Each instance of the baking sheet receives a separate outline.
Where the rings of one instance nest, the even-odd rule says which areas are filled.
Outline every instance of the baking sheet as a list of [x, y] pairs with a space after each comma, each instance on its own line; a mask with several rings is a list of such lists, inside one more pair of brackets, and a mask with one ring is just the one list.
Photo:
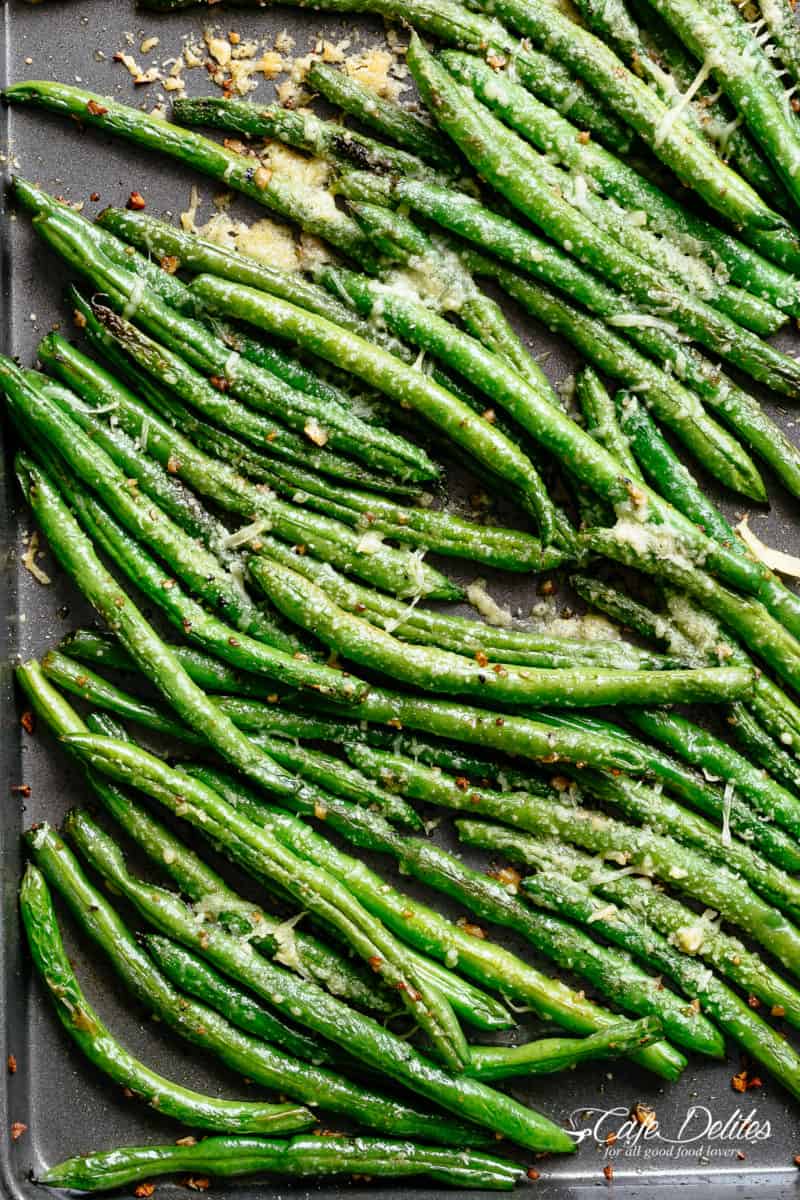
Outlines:
[[[4, 1196], [31, 1195], [30, 1173], [71, 1154], [117, 1145], [173, 1139], [180, 1131], [116, 1089], [84, 1062], [68, 1041], [37, 981], [32, 979], [20, 937], [16, 893], [22, 862], [20, 832], [35, 819], [59, 822], [69, 807], [88, 799], [77, 773], [43, 729], [30, 736], [21, 730], [11, 670], [18, 658], [40, 654], [71, 628], [91, 618], [86, 606], [46, 554], [40, 561], [54, 583], [42, 588], [19, 564], [33, 521], [18, 501], [6, 436], [0, 503], [6, 586], [0, 590], [0, 624], [7, 643], [0, 670], [2, 925], [0, 968], [5, 1012], [0, 1027], [0, 1169]], [[582, 1196], [610, 1186], [616, 1197], [679, 1194], [749, 1197], [766, 1190], [769, 1197], [795, 1195], [798, 1172], [792, 1159], [800, 1150], [800, 1111], [768, 1077], [762, 1089], [740, 1096], [729, 1085], [741, 1062], [735, 1050], [724, 1064], [693, 1061], [680, 1082], [667, 1088], [630, 1064], [591, 1064], [571, 1073], [512, 1088], [516, 1095], [583, 1133], [577, 1155], [536, 1164], [550, 1197]], [[129, 50], [142, 63], [179, 53], [186, 35], [197, 41], [208, 23], [261, 38], [286, 28], [296, 39], [295, 55], [312, 48], [318, 32], [336, 42], [348, 35], [368, 46], [383, 38], [382, 23], [365, 19], [353, 22], [285, 9], [251, 12], [223, 8], [165, 16], [135, 12], [131, 0], [68, 0], [32, 7], [19, 0], [8, 0], [3, 9], [5, 79], [53, 77], [151, 107], [159, 88], [135, 89], [126, 68], [111, 61], [115, 50]], [[8, 167], [75, 201], [97, 192], [101, 200], [85, 207], [89, 214], [106, 204], [123, 204], [133, 188], [144, 194], [150, 212], [170, 216], [186, 209], [193, 182], [204, 197], [201, 220], [210, 216], [214, 184], [172, 163], [46, 114], [15, 109], [1, 114], [0, 147]], [[38, 339], [56, 324], [69, 333], [69, 313], [61, 295], [66, 276], [56, 258], [35, 239], [27, 219], [6, 211], [2, 225], [2, 325], [5, 350], [30, 364]], [[69, 951], [89, 998], [130, 1050], [168, 1075], [194, 1087], [233, 1096], [246, 1094], [246, 1084], [187, 1049], [121, 995], [100, 957], [65, 920]], [[796, 505], [765, 472], [774, 506], [753, 524], [764, 541], [800, 553]], [[214, 1186], [214, 1193], [253, 1196], [373, 1194], [373, 1185], [264, 1186], [246, 1183]], [[558, 381], [576, 366], [571, 350], [528, 322], [521, 326], [535, 350], [549, 353], [545, 369]], [[538, 600], [535, 581], [497, 579], [491, 583], [498, 598], [525, 612]], [[635, 1123], [609, 1148], [604, 1140], [638, 1101], [656, 1109], [658, 1126], [648, 1131]], [[396, 1198], [458, 1195], [421, 1183], [415, 1187], [380, 1187], [380, 1194]], [[213, 91], [202, 71], [187, 72], [190, 93]], [[530, 956], [530, 950], [500, 929], [490, 935]], [[161, 38], [157, 51], [140, 55], [141, 38], [153, 34]], [[447, 570], [467, 580], [475, 570], [450, 560]], [[771, 408], [791, 432], [797, 412]], [[31, 796], [22, 802], [10, 789], [23, 781], [31, 786]], [[10, 1137], [11, 1122], [24, 1122], [28, 1130], [14, 1143]], [[256, 95], [269, 101], [272, 85], [262, 80]], [[9, 1053], [17, 1060], [15, 1075], [3, 1070]], [[610, 1185], [601, 1171], [610, 1162], [615, 1172]], [[242, 202], [241, 212], [254, 218], [259, 210]], [[727, 505], [729, 516], [744, 511], [744, 504]], [[160, 1195], [180, 1190], [163, 1182]], [[452, 485], [462, 491], [466, 483], [454, 476]], [[798, 335], [785, 339], [798, 350]]]

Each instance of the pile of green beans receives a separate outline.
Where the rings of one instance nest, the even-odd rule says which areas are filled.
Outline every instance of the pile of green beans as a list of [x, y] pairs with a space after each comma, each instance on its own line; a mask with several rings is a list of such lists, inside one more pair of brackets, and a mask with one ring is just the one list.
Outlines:
[[[800, 1056], [776, 1019], [800, 1029], [800, 598], [745, 542], [703, 484], [703, 471], [731, 494], [764, 504], [773, 480], [800, 497], [800, 450], [765, 410], [746, 380], [792, 399], [800, 389], [799, 363], [770, 339], [800, 315], [800, 131], [782, 76], [800, 77], [800, 39], [787, 0], [754, 0], [771, 47], [731, 0], [474, 0], [296, 0], [327, 13], [374, 13], [405, 27], [407, 65], [423, 105], [413, 111], [312, 55], [306, 81], [343, 119], [273, 103], [206, 96], [177, 99], [170, 120], [55, 80], [11, 83], [4, 100], [64, 115], [205, 174], [323, 242], [324, 255], [287, 272], [143, 212], [109, 207], [94, 221], [22, 178], [13, 197], [43, 243], [79, 279], [67, 295], [82, 342], [53, 329], [39, 344], [37, 370], [0, 356], [0, 391], [16, 437], [15, 478], [56, 563], [99, 619], [15, 668], [25, 706], [54, 738], [97, 802], [29, 828], [19, 902], [31, 960], [67, 1037], [92, 1067], [170, 1121], [211, 1136], [83, 1153], [41, 1170], [38, 1183], [94, 1192], [183, 1171], [224, 1177], [422, 1176], [446, 1185], [508, 1191], [521, 1169], [487, 1149], [497, 1137], [540, 1157], [577, 1149], [540, 1077], [624, 1057], [669, 1084], [698, 1056], [721, 1060], [735, 1046], [800, 1101]], [[194, 1049], [250, 1083], [248, 1100], [221, 1099], [172, 1080], [129, 1052], [87, 1000], [64, 945], [58, 900], [134, 1002]], [[488, 569], [534, 580], [544, 598], [568, 581], [589, 612], [557, 617], [555, 605], [505, 609], [477, 577]], [[526, 317], [566, 340], [580, 357], [572, 384], [554, 382], [527, 340]], [[447, 473], [463, 464], [499, 513], [458, 506]], [[321, 185], [301, 186], [269, 142], [324, 162]], [[519, 1040], [518, 1006], [547, 1024], [546, 1036]], [[511, 930], [526, 952], [506, 950], [483, 925]], [[160, 12], [188, 8], [193, 0], [144, 0]], [[237, 135], [248, 145], [204, 137], [195, 126]], [[532, 1105], [503, 1085], [527, 1085]]]

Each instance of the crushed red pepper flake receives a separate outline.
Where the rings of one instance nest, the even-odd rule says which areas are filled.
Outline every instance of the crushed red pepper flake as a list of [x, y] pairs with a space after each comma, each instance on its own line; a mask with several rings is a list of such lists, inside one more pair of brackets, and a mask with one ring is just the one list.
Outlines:
[[191, 1190], [206, 1191], [210, 1186], [210, 1181], [208, 1177], [204, 1176], [188, 1176], [184, 1181], [186, 1187], [190, 1188]]
[[527, 1170], [526, 1174], [528, 1179], [532, 1181], [537, 1181], [540, 1177], [540, 1173], [534, 1168], [532, 1167]]
[[28, 1129], [27, 1124], [17, 1121], [11, 1125], [11, 1137], [13, 1141], [17, 1142]]
[[17, 1062], [16, 1058], [13, 1054], [9, 1054], [7, 1060], [7, 1065], [8, 1073], [12, 1075], [16, 1074], [17, 1070]]
[[151, 1182], [143, 1182], [136, 1185], [134, 1189], [134, 1195], [138, 1198], [145, 1200], [153, 1195], [155, 1191], [155, 1184]]
[[26, 710], [21, 716], [20, 723], [25, 732], [32, 736], [35, 730], [35, 718], [34, 713], [30, 710]]
[[134, 190], [130, 194], [126, 206], [129, 210], [140, 211], [146, 207], [146, 201], [140, 192]]
[[733, 1076], [731, 1080], [731, 1085], [734, 1091], [739, 1093], [743, 1093], [749, 1090], [761, 1088], [763, 1084], [760, 1076], [750, 1076], [747, 1070], [742, 1070]]
[[107, 114], [108, 110], [107, 108], [93, 99], [90, 99], [86, 105], [87, 110], [91, 115], [100, 116]]
[[486, 936], [486, 932], [479, 925], [469, 922], [465, 918], [460, 918], [457, 923], [462, 930], [470, 936], [474, 937], [480, 940], [485, 940]]
[[10, 791], [12, 795], [18, 795], [24, 798], [30, 797], [31, 793], [31, 785], [26, 784], [11, 785]]

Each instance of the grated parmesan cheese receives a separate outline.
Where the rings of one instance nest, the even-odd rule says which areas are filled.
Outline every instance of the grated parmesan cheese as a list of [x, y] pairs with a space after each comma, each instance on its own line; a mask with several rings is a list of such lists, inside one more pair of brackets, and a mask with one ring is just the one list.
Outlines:
[[484, 579], [476, 579], [467, 587], [466, 596], [468, 601], [491, 626], [510, 627], [513, 621], [511, 612], [506, 608], [501, 607], [486, 591]]
[[36, 558], [41, 552], [39, 548], [39, 534], [36, 530], [30, 537], [28, 546], [22, 560], [22, 564], [39, 584], [46, 586], [51, 584], [51, 579], [49, 575], [36, 564]]

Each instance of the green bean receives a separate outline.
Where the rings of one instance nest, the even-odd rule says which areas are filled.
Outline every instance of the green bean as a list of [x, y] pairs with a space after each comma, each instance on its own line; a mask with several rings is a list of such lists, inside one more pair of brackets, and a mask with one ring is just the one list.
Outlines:
[[707, 672], [606, 672], [586, 667], [554, 673], [498, 663], [493, 667], [473, 662], [459, 655], [432, 647], [414, 647], [395, 638], [335, 605], [323, 590], [292, 571], [260, 556], [250, 561], [251, 575], [280, 611], [306, 629], [312, 629], [325, 644], [355, 662], [427, 690], [479, 696], [501, 702], [575, 706], [624, 703], [651, 702], [658, 692], [675, 700], [738, 698], [752, 690], [753, 677], [732, 667], [733, 675], [721, 668]]
[[637, 462], [631, 451], [628, 436], [618, 423], [614, 404], [605, 386], [593, 368], [586, 366], [576, 376], [576, 393], [588, 431], [618, 461], [634, 481], [643, 479]]
[[708, 500], [687, 467], [678, 458], [643, 405], [634, 396], [618, 394], [616, 400], [618, 417], [629, 447], [652, 486], [677, 509], [703, 529], [705, 533], [735, 552], [744, 550], [730, 525], [712, 502]]
[[[166, 269], [173, 265], [164, 255], [158, 265], [150, 257], [140, 253], [96, 222], [92, 227], [92, 234], [102, 251], [117, 265], [142, 277], [166, 303], [186, 316], [202, 318], [204, 314], [184, 283]], [[350, 398], [328, 382], [322, 379], [305, 365], [274, 347], [247, 337], [239, 330], [224, 327], [217, 323], [213, 332], [257, 366], [263, 367], [292, 387], [322, 399], [349, 406]], [[13, 182], [14, 198], [29, 212], [36, 214], [58, 210], [61, 203], [17, 176]], [[365, 481], [368, 473], [353, 463], [350, 468], [353, 479], [361, 474]]]
[[[159, 935], [147, 934], [142, 942], [157, 966], [178, 991], [193, 997], [228, 1019], [233, 1025], [261, 1041], [274, 1042], [273, 1027], [277, 1020], [268, 1009], [214, 970], [201, 958], [193, 954], [180, 944]], [[297, 1040], [310, 1042], [313, 1052], [300, 1055], [317, 1065], [330, 1062], [331, 1056], [324, 1048], [310, 1039], [296, 1033]], [[287, 965], [291, 955], [289, 942], [286, 943], [282, 957], [276, 958]]]
[[[691, 437], [684, 429], [686, 413], [690, 410], [704, 429], [710, 421], [687, 386], [680, 385], [646, 356], [654, 357], [686, 380], [756, 452], [774, 467], [791, 491], [800, 488], [800, 452], [766, 415], [756, 400], [722, 374], [717, 366], [675, 335], [673, 324], [641, 315], [632, 299], [612, 289], [559, 249], [465, 195], [415, 180], [388, 181], [348, 174], [340, 186], [347, 195], [398, 199], [481, 247], [491, 246], [493, 252], [567, 293], [608, 323], [604, 325], [557, 297], [530, 286], [525, 280], [474, 250], [462, 250], [462, 257], [472, 272], [495, 279], [526, 308], [557, 332], [561, 332], [600, 370], [634, 390], [639, 389], [660, 420], [666, 422], [678, 436]], [[625, 331], [625, 340], [611, 327], [616, 324]], [[712, 424], [705, 433], [717, 440]], [[646, 352], [639, 355], [630, 340]], [[639, 386], [644, 379], [646, 391]]]
[[740, 638], [751, 651], [764, 659], [781, 677], [794, 686], [800, 678], [800, 647], [795, 636], [764, 606], [750, 596], [743, 596], [725, 587], [682, 552], [679, 543], [668, 533], [658, 534], [640, 523], [622, 520], [610, 530], [596, 528], [582, 534], [585, 544], [595, 552], [638, 569], [682, 590], [714, 615]]
[[[271, 1006], [288, 1011], [297, 1022], [313, 1030], [366, 1063], [463, 1117], [505, 1134], [529, 1148], [568, 1152], [574, 1147], [567, 1135], [546, 1118], [465, 1076], [454, 1077], [368, 1017], [352, 1011], [308, 981], [300, 981], [252, 951], [250, 947], [216, 927], [209, 927], [199, 949], [203, 957], [237, 981], [243, 983]], [[111, 841], [96, 831], [95, 841], [98, 854], [105, 854], [104, 865], [117, 886], [142, 914], [164, 933], [197, 950], [196, 920], [183, 903], [174, 894], [137, 881], [127, 870], [120, 854], [112, 857], [113, 843], [103, 851], [103, 843]]]
[[773, 820], [796, 837], [800, 837], [800, 800], [791, 792], [767, 776], [719, 738], [679, 715], [656, 710], [638, 709], [628, 713], [629, 718], [639, 731], [671, 749], [687, 762], [725, 780], [727, 785], [745, 796], [749, 804], [769, 820]]
[[481, 419], [462, 401], [431, 379], [393, 358], [382, 349], [316, 315], [254, 290], [208, 276], [200, 276], [192, 285], [214, 311], [237, 312], [237, 317], [283, 338], [289, 338], [323, 358], [354, 373], [404, 407], [417, 411], [475, 457], [488, 464], [493, 472], [522, 491], [537, 508], [537, 513], [544, 511], [546, 497], [536, 469], [527, 457], [487, 421]]
[[[209, 1050], [230, 1067], [263, 1086], [291, 1094], [332, 1111], [343, 1112], [367, 1127], [440, 1141], [463, 1145], [468, 1131], [460, 1124], [415, 1110], [346, 1079], [325, 1068], [294, 1059], [285, 1052], [244, 1034], [214, 1011], [176, 992], [136, 941], [104, 896], [90, 884], [73, 854], [51, 828], [43, 824], [26, 836], [33, 857], [49, 884], [61, 894], [77, 921], [110, 959], [115, 971], [135, 997], [174, 1031], [204, 1052]], [[163, 894], [151, 884], [146, 887], [154, 896]], [[95, 830], [104, 843], [114, 843], [99, 830]], [[197, 923], [194, 914], [191, 919], [197, 940]]]
[[28, 864], [20, 889], [20, 908], [34, 964], [52, 998], [61, 1024], [88, 1060], [115, 1083], [128, 1089], [159, 1112], [192, 1127], [235, 1133], [284, 1132], [307, 1128], [315, 1122], [310, 1110], [287, 1104], [248, 1103], [211, 1098], [173, 1083], [139, 1061], [116, 1040], [86, 999], [63, 946], [50, 894], [43, 876], [36, 867]]
[[[230, 802], [265, 823], [303, 855], [348, 883], [362, 901], [402, 938], [433, 956], [460, 969], [484, 984], [488, 983], [533, 1005], [538, 1012], [551, 1016], [567, 1029], [585, 1031], [606, 1027], [614, 1021], [605, 1011], [586, 1001], [582, 993], [577, 994], [494, 945], [473, 937], [407, 895], [400, 894], [357, 859], [339, 851], [328, 841], [298, 821], [260, 805], [249, 792], [232, 779], [224, 779], [218, 784]], [[666, 1042], [637, 1053], [636, 1058], [667, 1078], [681, 1071], [681, 1056]]]
[[734, 739], [746, 754], [750, 761], [757, 763], [785, 788], [795, 793], [800, 793], [800, 765], [794, 757], [785, 750], [780, 734], [777, 741], [759, 722], [749, 708], [742, 705], [734, 704], [731, 709], [728, 721]]
[[529, 4], [514, 0], [485, 0], [480, 8], [493, 13], [523, 36], [547, 47], [547, 51], [602, 95], [606, 103], [645, 140], [652, 151], [711, 206], [723, 214], [733, 225], [761, 229], [781, 228], [782, 221], [739, 176], [718, 159], [712, 148], [695, 137], [682, 121], [645, 83], [632, 73], [604, 43], [545, 0]]
[[[509, 202], [564, 248], [588, 263], [638, 303], [646, 313], [662, 316], [665, 310], [682, 331], [766, 384], [791, 395], [800, 380], [800, 372], [792, 359], [767, 347], [759, 338], [697, 298], [665, 280], [663, 275], [600, 230], [578, 211], [554, 196], [546, 167], [546, 160], [474, 99], [423, 49], [420, 41], [412, 36], [409, 51], [409, 64], [420, 91], [442, 129], [448, 132], [470, 161]], [[502, 0], [507, 6], [516, 0]]]
[[63, 115], [77, 117], [81, 122], [115, 134], [144, 147], [165, 153], [220, 181], [287, 218], [298, 220], [311, 232], [331, 242], [359, 262], [369, 257], [369, 251], [357, 228], [342, 212], [327, 208], [323, 209], [285, 176], [264, 169], [259, 172], [252, 159], [237, 154], [206, 138], [171, 124], [162, 118], [124, 105], [73, 86], [52, 82], [43, 82], [7, 89], [7, 99], [12, 103], [35, 103]]
[[322, 1178], [329, 1175], [350, 1174], [356, 1177], [404, 1178], [421, 1174], [440, 1183], [467, 1188], [512, 1190], [521, 1173], [518, 1164], [474, 1151], [425, 1147], [408, 1142], [362, 1138], [334, 1139], [323, 1137], [298, 1137], [285, 1141], [252, 1138], [212, 1137], [193, 1145], [130, 1146], [68, 1159], [47, 1169], [36, 1181], [51, 1186], [91, 1192], [110, 1189], [178, 1171], [189, 1172], [189, 1178], [197, 1178], [200, 1171], [221, 1178], [236, 1178], [243, 1175], [268, 1173], [295, 1178]]
[[[501, 404], [527, 432], [538, 441], [542, 422], [540, 413], [543, 401], [552, 407], [541, 391], [521, 387], [519, 375], [496, 355], [488, 353], [476, 340], [469, 337], [419, 302], [375, 284], [353, 273], [334, 268], [324, 268], [320, 274], [331, 286], [347, 293], [363, 315], [379, 315], [391, 328], [458, 371], [496, 403]], [[689, 394], [689, 403], [698, 421], [687, 422], [685, 411], [682, 417], [683, 438], [696, 454], [705, 454], [722, 480], [731, 486], [748, 491], [751, 485], [745, 478], [752, 472], [741, 459], [742, 450], [732, 450], [729, 435], [708, 419], [697, 398]], [[676, 393], [684, 389], [673, 383], [661, 389]], [[208, 285], [201, 279], [202, 294], [208, 299]], [[221, 311], [233, 311], [225, 305]], [[652, 373], [659, 375], [658, 368], [653, 368]]]
[[[660, 767], [659, 780], [688, 797], [693, 806], [710, 817], [709, 821], [656, 791], [619, 774], [610, 777], [584, 769], [576, 774], [578, 782], [588, 793], [621, 808], [627, 818], [724, 861], [778, 907], [794, 914], [800, 906], [800, 888], [787, 872], [797, 870], [800, 857], [794, 840], [768, 825], [743, 802], [730, 796], [727, 800], [690, 773], [675, 767], [665, 756], [651, 758], [651, 767]], [[509, 787], [556, 801], [558, 796], [529, 777], [504, 765], [488, 771], [496, 786], [502, 782], [503, 792], [463, 786], [464, 780], [454, 780], [415, 762], [411, 756], [347, 742], [346, 751], [349, 760], [387, 787], [413, 799], [441, 805], [452, 809], [478, 811], [525, 826], [531, 820], [539, 820], [537, 806], [529, 817], [524, 800], [505, 795]], [[726, 822], [745, 842], [721, 835], [718, 826]], [[752, 841], [765, 857], [755, 854], [747, 842]], [[466, 766], [453, 768], [475, 774]]]
[[561, 668], [580, 665], [626, 669], [660, 670], [680, 665], [677, 661], [641, 652], [635, 647], [611, 640], [583, 640], [537, 633], [521, 628], [506, 628], [404, 604], [353, 583], [337, 573], [327, 564], [321, 564], [308, 555], [298, 555], [269, 536], [262, 536], [260, 553], [303, 576], [324, 590], [337, 605], [410, 642], [432, 645], [462, 653], [470, 651], [524, 666]]
[[[379, 1012], [388, 1012], [393, 1010], [372, 982], [352, 964], [314, 938], [293, 929], [287, 932], [283, 923], [236, 894], [217, 873], [129, 796], [102, 777], [90, 772], [88, 776], [94, 791], [109, 814], [155, 863], [176, 881], [184, 894], [196, 903], [199, 911], [215, 916], [239, 935], [246, 935], [263, 951], [280, 959], [285, 955], [293, 969], [300, 969], [303, 974], [359, 1006]], [[87, 726], [48, 681], [37, 663], [33, 660], [17, 668], [16, 676], [38, 716], [59, 735], [86, 732]], [[273, 1019], [276, 1040], [301, 1056], [321, 1059], [326, 1055], [323, 1050]], [[87, 721], [90, 730], [118, 738], [122, 735], [105, 715], [90, 714]]]
[[310, 551], [356, 575], [365, 575], [371, 582], [402, 594], [419, 591], [421, 585], [441, 598], [460, 599], [462, 591], [443, 575], [408, 552], [385, 546], [374, 547], [371, 554], [359, 549], [361, 536], [340, 523], [278, 500], [244, 478], [236, 470], [196, 448], [190, 440], [138, 400], [130, 390], [118, 384], [108, 373], [66, 343], [59, 345], [57, 356], [47, 362], [80, 393], [95, 403], [113, 403], [115, 419], [130, 435], [146, 442], [147, 450], [166, 470], [189, 483], [193, 489], [251, 523], [264, 524], [294, 544], [306, 545]]
[[106, 770], [109, 753], [114, 752], [116, 772], [145, 790], [207, 836], [214, 838], [235, 861], [241, 862], [250, 873], [274, 883], [326, 923], [338, 929], [355, 951], [390, 988], [398, 990], [406, 1007], [447, 1064], [460, 1071], [469, 1059], [466, 1042], [448, 1003], [435, 985], [421, 979], [415, 959], [332, 877], [300, 859], [271, 835], [237, 812], [212, 787], [182, 771], [171, 769], [141, 748], [92, 735], [71, 735], [69, 746], [90, 764]]
[[713, 267], [723, 264], [733, 282], [779, 307], [794, 313], [800, 303], [800, 291], [796, 280], [728, 232], [703, 219], [648, 179], [622, 158], [607, 151], [593, 139], [580, 139], [573, 123], [538, 101], [514, 81], [512, 72], [492, 70], [480, 57], [446, 50], [441, 59], [457, 79], [474, 90], [477, 97], [541, 151], [556, 156], [565, 167], [582, 175], [590, 187], [598, 187], [625, 207], [645, 211], [649, 227], [702, 257]]
[[426, 548], [432, 552], [517, 572], [550, 570], [562, 565], [568, 553], [552, 545], [543, 546], [541, 540], [526, 532], [468, 520], [446, 510], [404, 507], [374, 494], [332, 486], [315, 474], [289, 464], [277, 464], [262, 474], [263, 480], [295, 503], [361, 529], [374, 529], [403, 544]]
[[[734, 6], [729, 3], [699, 5], [692, 0], [648, 0], [668, 23], [691, 52], [702, 61], [713, 60], [714, 76], [719, 86], [732, 101], [755, 138], [769, 158], [796, 203], [800, 200], [800, 188], [796, 177], [800, 166], [800, 143], [793, 114], [782, 85], [758, 40], [751, 32]], [[741, 70], [742, 60], [747, 62], [746, 81]]]
[[472, 1060], [469, 1073], [483, 1079], [492, 1080], [547, 1075], [571, 1069], [586, 1061], [619, 1057], [629, 1054], [639, 1046], [651, 1044], [661, 1036], [662, 1025], [656, 1017], [646, 1017], [636, 1021], [626, 1021], [581, 1039], [546, 1038], [511, 1047], [497, 1045], [472, 1047]]
[[655, 886], [645, 877], [632, 877], [603, 858], [597, 858], [563, 844], [535, 839], [510, 829], [470, 820], [461, 820], [458, 824], [459, 839], [465, 844], [503, 853], [511, 862], [523, 862], [541, 871], [556, 872], [586, 883], [600, 896], [636, 914], [656, 928], [685, 954], [705, 959], [743, 990], [777, 1010], [771, 1015], [784, 1017], [795, 1026], [800, 1022], [800, 992], [764, 963], [757, 953], [747, 949], [739, 940], [719, 929], [717, 915], [710, 909], [701, 915]]
[[321, 119], [309, 112], [296, 112], [276, 104], [265, 106], [243, 101], [212, 98], [178, 98], [172, 106], [172, 115], [178, 124], [192, 126], [202, 125], [255, 137], [282, 142], [343, 167], [353, 166], [382, 173], [390, 172], [428, 176], [436, 174], [414, 154], [388, 146], [370, 137]]
[[[73, 510], [79, 514], [81, 524], [95, 543], [101, 546], [139, 588], [160, 608], [175, 627], [201, 646], [212, 651], [237, 667], [255, 672], [285, 685], [310, 688], [353, 699], [366, 692], [368, 685], [322, 664], [281, 651], [238, 631], [210, 614], [178, 585], [142, 547], [90, 496], [81, 494], [75, 482], [64, 474], [57, 474], [57, 464], [48, 461], [47, 465]], [[46, 460], [46, 454], [40, 446], [39, 457]]]
[[306, 76], [309, 85], [335, 107], [373, 129], [385, 139], [417, 156], [438, 170], [457, 175], [463, 171], [463, 163], [430, 124], [398, 104], [380, 96], [370, 88], [345, 73], [318, 60], [313, 60]]
[[232, 626], [255, 639], [273, 645], [273, 621], [264, 619], [242, 585], [211, 551], [206, 550], [151, 499], [139, 493], [135, 479], [131, 479], [97, 443], [48, 398], [40, 385], [43, 375], [32, 385], [30, 372], [27, 376], [7, 362], [0, 362], [3, 389], [12, 412], [18, 413], [27, 438], [46, 440], [82, 482], [92, 488], [130, 532], [139, 537], [167, 563], [190, 590], [212, 607], [223, 613]]
[[98, 217], [98, 223], [145, 254], [175, 258], [181, 267], [195, 274], [209, 273], [262, 290], [323, 316], [369, 339], [376, 340], [396, 356], [414, 358], [401, 343], [362, 322], [348, 306], [330, 295], [325, 289], [303, 278], [299, 273], [282, 271], [173, 226], [146, 213], [108, 207]]
[[595, 896], [584, 883], [564, 878], [562, 874], [544, 871], [526, 879], [523, 886], [534, 903], [568, 916], [581, 924], [588, 924], [616, 944], [625, 945], [651, 966], [656, 966], [672, 978], [678, 980], [683, 991], [726, 1032], [732, 1035], [745, 1050], [770, 1069], [794, 1095], [800, 1093], [800, 1058], [768, 1024], [710, 970], [675, 948], [636, 914], [609, 904]]
[[[17, 455], [17, 472], [29, 502], [55, 554], [90, 602], [108, 622], [147, 678], [154, 682], [183, 719], [194, 729], [205, 734], [209, 744], [251, 778], [260, 780], [262, 786], [282, 794], [284, 803], [314, 810], [318, 794], [312, 787], [286, 774], [262, 751], [241, 734], [218, 708], [190, 679], [166, 645], [102, 565], [48, 478], [23, 456]], [[335, 808], [333, 800], [328, 799], [328, 808]]]
[[780, 59], [796, 82], [800, 82], [800, 42], [793, 8], [789, 0], [757, 0], [757, 8], [760, 12], [772, 41], [777, 48]]
[[[193, 680], [208, 692], [232, 692], [243, 696], [264, 697], [264, 684], [257, 677], [236, 671], [228, 665], [192, 647], [171, 644], [171, 650]], [[81, 662], [123, 671], [136, 671], [135, 661], [113, 637], [93, 629], [78, 629], [67, 635], [59, 644], [58, 649], [68, 657], [75, 658]]]
[[434, 478], [437, 470], [424, 451], [396, 435], [368, 424], [334, 401], [329, 401], [295, 390], [274, 375], [254, 365], [213, 335], [205, 323], [179, 314], [146, 287], [142, 279], [113, 263], [97, 245], [94, 228], [69, 210], [61, 209], [35, 217], [34, 226], [47, 242], [62, 253], [93, 285], [109, 296], [113, 306], [123, 314], [123, 321], [133, 317], [172, 352], [222, 389], [271, 419], [275, 418], [311, 440], [364, 461], [368, 466], [386, 470], [410, 481]]
[[[406, 216], [393, 209], [374, 204], [351, 201], [349, 207], [358, 222], [375, 242], [394, 262], [402, 264], [429, 304], [441, 312], [457, 312], [469, 332], [488, 349], [506, 359], [508, 364], [536, 391], [543, 392], [553, 405], [560, 405], [556, 392], [539, 364], [524, 345], [498, 304], [479, 289], [460, 259], [442, 239], [428, 236]], [[402, 290], [404, 275], [397, 276], [384, 272], [384, 281], [389, 290]], [[335, 293], [341, 295], [344, 290], [334, 273], [328, 284], [324, 274], [318, 274]]]

